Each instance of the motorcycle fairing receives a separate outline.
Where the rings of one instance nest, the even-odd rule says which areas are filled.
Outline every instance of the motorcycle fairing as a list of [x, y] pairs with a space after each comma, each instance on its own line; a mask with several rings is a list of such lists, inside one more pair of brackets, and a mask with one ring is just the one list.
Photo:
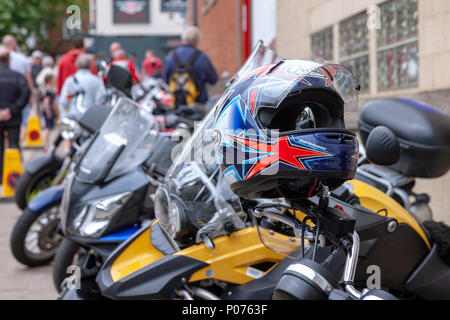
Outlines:
[[122, 245], [110, 256], [102, 267], [96, 279], [102, 294], [110, 298], [133, 299], [139, 298], [146, 299], [169, 298], [175, 288], [179, 288], [183, 286], [183, 279], [189, 279], [194, 272], [205, 267], [206, 263], [184, 256], [164, 255], [153, 246], [150, 241], [150, 235], [152, 227], [156, 222], [155, 220], [151, 226], [140, 231]]
[[53, 154], [45, 154], [39, 156], [28, 162], [25, 168], [25, 171], [30, 174], [33, 175], [47, 167], [50, 168], [59, 168], [61, 165], [63, 161], [62, 159], [58, 157]]
[[386, 216], [396, 219], [399, 224], [406, 224], [416, 232], [431, 251], [431, 246], [428, 238], [424, 230], [408, 211], [407, 211], [393, 199], [378, 189], [358, 180], [353, 180], [348, 182], [354, 187], [353, 191], [359, 198], [362, 206], [374, 212], [386, 211], [387, 212]]
[[450, 300], [450, 266], [443, 261], [439, 254], [439, 248], [437, 244], [434, 244], [432, 249], [428, 256], [424, 259], [420, 265], [406, 282], [405, 287], [410, 291], [425, 299], [434, 300]]
[[[238, 285], [250, 282], [256, 279], [249, 271], [249, 267], [256, 266], [266, 262], [273, 265], [265, 271], [260, 271], [261, 276], [265, 276], [285, 257], [270, 250], [261, 243], [256, 228], [248, 228], [214, 240], [215, 249], [209, 249], [203, 244], [193, 246], [172, 255], [165, 255], [150, 241], [156, 222], [155, 220], [150, 227], [141, 231], [119, 247], [107, 260], [99, 273], [97, 281], [103, 293], [109, 297], [124, 298], [146, 298], [169, 297], [170, 293], [168, 284], [172, 284], [171, 290], [182, 287], [183, 283], [178, 280], [184, 277], [190, 283], [199, 281], [203, 279], [215, 279]], [[147, 293], [140, 292], [139, 283], [146, 283], [145, 289]], [[293, 243], [291, 247], [283, 250], [293, 251], [298, 248], [298, 244]], [[275, 240], [271, 245], [276, 246], [281, 244], [286, 245], [286, 239], [277, 244]], [[284, 236], [277, 234], [275, 238]]]
[[58, 186], [50, 187], [44, 190], [31, 200], [28, 204], [28, 208], [35, 213], [40, 213], [55, 205], [59, 205], [61, 202], [64, 190], [64, 186]]
[[[258, 270], [257, 265], [264, 263], [273, 263], [273, 267], [260, 273], [261, 277], [268, 273], [275, 265], [286, 257], [269, 249], [260, 241], [257, 229], [254, 227], [232, 233], [229, 237], [225, 236], [214, 240], [215, 247], [212, 251], [203, 244], [190, 247], [182, 251], [176, 253], [175, 255], [184, 255], [205, 262], [208, 266], [194, 273], [189, 280], [189, 283], [211, 278], [235, 284], [243, 284], [256, 279], [252, 276], [251, 268]], [[289, 247], [286, 246], [288, 237], [275, 232], [273, 236], [265, 235], [273, 241], [266, 243], [270, 248], [277, 248], [277, 252], [288, 254], [298, 249], [300, 243], [291, 242]], [[268, 233], [268, 230], [261, 230], [259, 231]]]

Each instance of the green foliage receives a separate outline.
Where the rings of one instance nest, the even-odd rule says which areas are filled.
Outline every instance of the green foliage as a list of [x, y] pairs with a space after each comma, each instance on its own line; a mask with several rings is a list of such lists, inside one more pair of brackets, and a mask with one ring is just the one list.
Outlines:
[[73, 4], [79, 5], [83, 9], [86, 5], [86, 1], [82, 0], [0, 0], [0, 39], [6, 34], [11, 34], [16, 37], [21, 47], [26, 46], [26, 40], [30, 35], [35, 35], [38, 41], [45, 47], [50, 46], [50, 39], [46, 39], [46, 30], [56, 26], [56, 22], [66, 15], [66, 8]]

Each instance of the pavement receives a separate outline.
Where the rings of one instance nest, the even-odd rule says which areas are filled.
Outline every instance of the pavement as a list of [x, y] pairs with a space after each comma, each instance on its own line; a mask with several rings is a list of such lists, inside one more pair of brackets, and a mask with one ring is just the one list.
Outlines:
[[51, 266], [35, 268], [30, 268], [21, 264], [15, 260], [11, 253], [10, 246], [10, 236], [14, 225], [21, 212], [15, 203], [12, 202], [8, 203], [0, 203], [0, 300], [55, 300], [57, 297], [57, 292], [53, 286], [52, 275], [52, 270]]
[[[50, 265], [36, 268], [30, 268], [21, 264], [15, 260], [11, 253], [10, 246], [10, 237], [16, 221], [22, 212], [13, 201], [9, 202], [0, 202], [0, 300], [53, 300], [57, 298], [57, 293], [53, 285], [52, 276], [52, 269]], [[43, 152], [42, 150], [22, 150], [23, 163], [26, 163]]]

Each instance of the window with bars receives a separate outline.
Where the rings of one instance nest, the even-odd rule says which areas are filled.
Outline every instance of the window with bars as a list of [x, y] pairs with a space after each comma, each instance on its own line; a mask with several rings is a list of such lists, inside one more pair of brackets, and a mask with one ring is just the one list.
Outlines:
[[370, 76], [369, 53], [369, 31], [367, 27], [367, 15], [365, 11], [343, 21], [339, 25], [339, 40], [340, 46], [339, 50], [340, 54], [340, 63], [346, 66], [352, 70], [358, 78], [361, 86], [361, 92], [368, 92], [370, 89]]
[[418, 9], [417, 0], [393, 0], [380, 5], [381, 30], [380, 28], [377, 33], [378, 84], [378, 91], [383, 91], [413, 87], [418, 85], [418, 72], [419, 68], [418, 61]]
[[313, 34], [311, 37], [311, 50], [313, 59], [317, 59], [329, 61], [333, 61], [333, 29], [334, 28], [330, 27], [323, 30]]

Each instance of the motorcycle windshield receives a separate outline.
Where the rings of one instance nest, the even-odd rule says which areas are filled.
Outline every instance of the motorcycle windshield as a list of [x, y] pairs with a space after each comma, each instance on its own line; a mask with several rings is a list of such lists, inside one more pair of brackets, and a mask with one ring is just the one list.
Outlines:
[[253, 71], [258, 68], [273, 63], [279, 59], [278, 55], [273, 51], [269, 48], [264, 45], [262, 41], [258, 41], [258, 42], [246, 61], [239, 70], [230, 80], [228, 83], [228, 87], [233, 84], [240, 79]]
[[[219, 101], [196, 129], [193, 135], [184, 146], [171, 167], [166, 177], [165, 183], [162, 187], [166, 191], [157, 193], [157, 203], [155, 212], [162, 228], [170, 234], [169, 208], [171, 199], [176, 198], [182, 202], [185, 211], [190, 221], [198, 229], [196, 242], [200, 241], [199, 235], [206, 234], [213, 238], [226, 234], [225, 224], [228, 224], [228, 231], [231, 223], [235, 229], [245, 228], [244, 220], [245, 216], [238, 196], [233, 193], [223, 178], [216, 155], [218, 137], [214, 126], [215, 110], [223, 101]], [[278, 56], [271, 50], [259, 42], [243, 66], [230, 81], [230, 85], [256, 68], [274, 62]]]
[[193, 136], [176, 159], [169, 171], [163, 185], [157, 193], [155, 209], [155, 213], [161, 226], [170, 236], [174, 236], [170, 216], [170, 206], [175, 200], [181, 204], [187, 217], [196, 230], [196, 241], [201, 242], [200, 234], [206, 234], [212, 238], [216, 238], [226, 233], [225, 228], [226, 223], [232, 224], [234, 229], [241, 229], [245, 227], [243, 220], [244, 213], [241, 206], [239, 197], [232, 192], [224, 180], [215, 156], [216, 143], [213, 129], [214, 111], [211, 111], [200, 126], [196, 130]]
[[147, 110], [127, 98], [121, 98], [103, 125], [83, 157], [76, 173], [78, 179], [86, 183], [93, 183], [98, 184], [114, 178], [126, 172], [134, 169], [146, 160], [149, 156], [151, 151], [152, 145], [156, 139], [157, 132], [152, 130], [155, 123], [153, 115]]

